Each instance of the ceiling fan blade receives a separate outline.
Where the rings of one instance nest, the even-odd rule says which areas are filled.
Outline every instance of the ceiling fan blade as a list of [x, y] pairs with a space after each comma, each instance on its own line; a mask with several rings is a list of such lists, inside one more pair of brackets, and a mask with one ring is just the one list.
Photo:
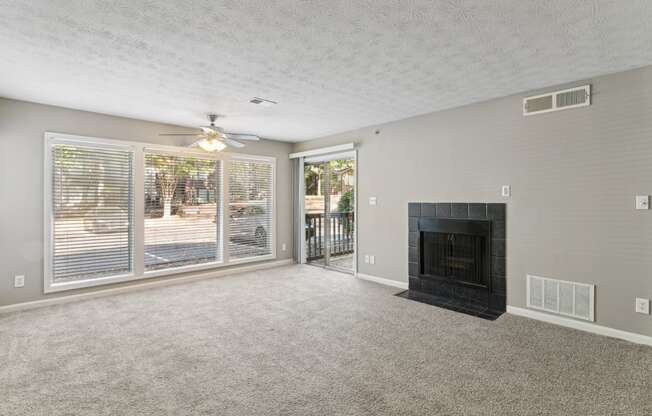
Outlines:
[[258, 141], [260, 140], [259, 136], [251, 134], [245, 134], [229, 133], [225, 133], [226, 136], [231, 139], [244, 140], [254, 141]]
[[227, 144], [233, 147], [237, 148], [241, 148], [245, 147], [245, 145], [239, 142], [228, 138], [224, 138], [223, 141]]
[[195, 133], [172, 133], [168, 134], [164, 133], [158, 135], [160, 136], [195, 136], [201, 133], [197, 132], [193, 132]]
[[203, 130], [204, 132], [211, 131], [219, 133], [223, 133], [223, 129], [221, 127], [217, 126], [200, 126], [199, 128]]

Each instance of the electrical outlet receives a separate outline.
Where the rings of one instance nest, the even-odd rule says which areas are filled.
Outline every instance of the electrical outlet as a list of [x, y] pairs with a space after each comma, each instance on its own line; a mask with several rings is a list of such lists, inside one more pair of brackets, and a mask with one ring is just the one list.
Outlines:
[[636, 198], [636, 210], [648, 210], [649, 208], [649, 195], [637, 195]]
[[637, 313], [646, 314], [650, 315], [650, 301], [649, 299], [641, 298], [636, 298], [636, 311]]
[[367, 264], [371, 263], [370, 262], [370, 257], [369, 255], [365, 255], [364, 258], [364, 262]]
[[283, 251], [286, 251], [286, 245], [284, 242], [281, 247], [282, 252]]
[[371, 206], [375, 206], [377, 203], [377, 198], [375, 197], [369, 197], [369, 205]]
[[14, 278], [14, 287], [19, 288], [24, 287], [25, 281], [25, 276], [23, 275], [16, 275]]
[[501, 193], [502, 197], [510, 197], [511, 195], [511, 186], [509, 185], [503, 185], [501, 189]]
[[375, 257], [374, 255], [370, 255], [369, 258], [369, 262], [371, 265], [375, 264]]

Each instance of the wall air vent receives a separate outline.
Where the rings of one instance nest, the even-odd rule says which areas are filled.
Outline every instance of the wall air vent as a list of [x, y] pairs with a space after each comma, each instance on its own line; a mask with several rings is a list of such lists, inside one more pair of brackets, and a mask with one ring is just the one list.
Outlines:
[[536, 276], [527, 275], [527, 307], [557, 314], [590, 321], [594, 321], [594, 308], [595, 286], [590, 284], [586, 284], [559, 280]]
[[527, 116], [530, 115], [539, 114], [579, 107], [590, 106], [590, 93], [591, 85], [587, 85], [579, 87], [557, 91], [540, 95], [523, 98], [523, 115]]

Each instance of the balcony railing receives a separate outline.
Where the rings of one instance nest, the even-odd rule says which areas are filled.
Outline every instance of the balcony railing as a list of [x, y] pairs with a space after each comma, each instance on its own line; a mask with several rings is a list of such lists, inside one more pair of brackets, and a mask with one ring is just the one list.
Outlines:
[[344, 212], [342, 213], [332, 213], [328, 214], [328, 221], [323, 213], [305, 215], [306, 239], [306, 256], [309, 261], [323, 258], [326, 252], [325, 235], [328, 233], [330, 244], [330, 256], [333, 257], [353, 253], [354, 249], [354, 242], [353, 238], [354, 228], [354, 216], [353, 212]]

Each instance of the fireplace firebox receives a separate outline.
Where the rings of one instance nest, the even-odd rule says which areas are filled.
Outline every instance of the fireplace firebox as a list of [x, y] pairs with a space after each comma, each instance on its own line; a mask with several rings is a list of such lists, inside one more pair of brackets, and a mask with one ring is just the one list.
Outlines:
[[490, 271], [489, 264], [491, 225], [490, 221], [480, 220], [456, 219], [440, 219], [420, 218], [419, 223], [419, 257], [420, 261], [419, 268], [420, 276], [424, 278], [436, 279], [457, 284], [486, 287], [490, 286]]
[[409, 203], [409, 290], [399, 296], [490, 319], [494, 319], [505, 311], [505, 204], [431, 203]]

